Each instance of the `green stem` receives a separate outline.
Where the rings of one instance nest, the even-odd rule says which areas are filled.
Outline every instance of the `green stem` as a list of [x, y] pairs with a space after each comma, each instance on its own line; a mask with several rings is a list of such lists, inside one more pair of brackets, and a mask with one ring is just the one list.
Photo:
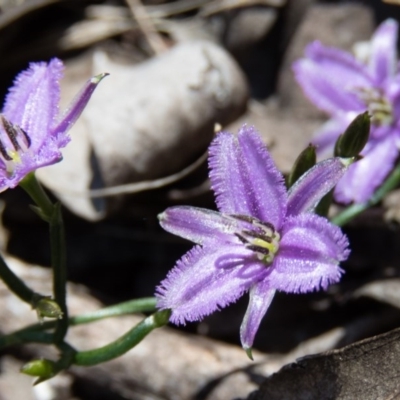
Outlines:
[[334, 218], [330, 221], [339, 226], [342, 226], [349, 222], [358, 215], [370, 207], [376, 204], [383, 199], [386, 194], [398, 186], [400, 182], [400, 163], [392, 172], [383, 184], [374, 194], [367, 202], [362, 203], [358, 204], [354, 204], [348, 207], [343, 211], [334, 217]]
[[51, 254], [53, 270], [53, 287], [54, 299], [59, 306], [62, 312], [62, 317], [57, 322], [57, 326], [55, 332], [55, 344], [62, 343], [68, 329], [68, 311], [66, 303], [66, 288], [67, 278], [66, 255], [65, 239], [64, 226], [62, 217], [60, 204], [59, 203], [54, 206], [54, 212], [53, 217], [50, 223], [50, 232]]
[[[64, 369], [73, 363], [84, 366], [90, 366], [105, 362], [118, 357], [130, 350], [139, 343], [152, 331], [167, 324], [170, 316], [170, 309], [157, 312], [146, 318], [141, 322], [115, 341], [107, 345], [97, 349], [87, 351], [77, 352], [64, 342], [57, 343], [57, 347], [61, 350], [62, 355], [57, 364], [59, 370]], [[123, 303], [70, 319], [72, 325], [76, 325], [91, 322], [108, 317], [125, 314], [133, 312], [149, 310], [154, 308], [155, 304], [155, 298], [144, 298]], [[12, 345], [35, 342], [36, 343], [51, 344], [55, 342], [54, 338], [54, 334], [43, 332], [38, 329], [48, 329], [54, 326], [55, 321], [50, 321], [41, 325], [37, 324], [32, 326], [5, 336], [0, 338], [0, 349]], [[67, 352], [63, 347], [68, 346]]]
[[61, 357], [59, 359], [55, 364], [57, 373], [63, 370], [67, 369], [73, 364], [76, 352], [76, 351], [72, 346], [65, 342], [61, 342], [57, 346], [61, 353]]
[[66, 283], [67, 279], [66, 266], [66, 253], [64, 227], [63, 221], [61, 213], [61, 208], [59, 204], [53, 204], [35, 177], [34, 173], [30, 173], [20, 182], [20, 186], [29, 194], [39, 208], [39, 209], [33, 208], [38, 214], [43, 219], [49, 223], [50, 229], [51, 261], [53, 272], [53, 291], [54, 299], [60, 308], [62, 313], [61, 317], [57, 322], [54, 339], [56, 344], [62, 343], [68, 329], [68, 312], [66, 304]]
[[[73, 326], [92, 322], [111, 317], [142, 312], [155, 312], [156, 299], [153, 297], [132, 300], [108, 307], [89, 313], [69, 318], [69, 326]], [[53, 328], [57, 325], [55, 320], [42, 323], [35, 324], [9, 334], [4, 336], [0, 336], [0, 350], [10, 345], [23, 342], [35, 341], [37, 332], [39, 332]], [[32, 340], [30, 340], [30, 335], [32, 335]]]
[[92, 322], [106, 318], [123, 315], [141, 312], [154, 312], [156, 304], [156, 298], [152, 297], [138, 299], [125, 302], [115, 305], [103, 308], [94, 312], [81, 315], [70, 318], [70, 325], [77, 325]]
[[0, 349], [2, 349], [10, 346], [17, 345], [25, 343], [36, 343], [49, 344], [53, 344], [54, 340], [54, 336], [52, 333], [36, 331], [27, 331], [21, 330], [11, 334], [0, 337]]
[[170, 314], [170, 310], [162, 310], [164, 311], [159, 311], [146, 318], [141, 322], [125, 334], [113, 342], [100, 348], [92, 350], [79, 352], [75, 353], [74, 364], [84, 366], [91, 366], [111, 360], [120, 356], [128, 351], [138, 344], [139, 342], [153, 330], [167, 324]]
[[29, 195], [39, 208], [40, 216], [44, 219], [50, 220], [52, 217], [54, 209], [54, 205], [53, 204], [37, 180], [34, 172], [30, 172], [32, 173], [27, 174], [24, 178], [19, 184]]
[[2, 256], [0, 254], [0, 276], [3, 281], [10, 290], [17, 295], [20, 299], [29, 304], [33, 307], [35, 302], [44, 296], [36, 293], [28, 287], [25, 284], [8, 266], [5, 262]]

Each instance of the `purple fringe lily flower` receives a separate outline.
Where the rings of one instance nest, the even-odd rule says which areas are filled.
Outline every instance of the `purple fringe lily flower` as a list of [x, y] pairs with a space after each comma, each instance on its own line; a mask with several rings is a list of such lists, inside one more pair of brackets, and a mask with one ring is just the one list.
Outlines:
[[210, 177], [219, 212], [210, 210], [186, 206], [171, 207], [159, 216], [162, 227], [172, 233], [192, 241], [197, 245], [180, 259], [157, 289], [158, 307], [162, 309], [172, 309], [170, 321], [176, 324], [183, 324], [187, 321], [196, 321], [235, 301], [246, 292], [250, 291], [249, 305], [241, 327], [241, 343], [251, 357], [252, 344], [260, 323], [272, 300], [276, 290], [292, 293], [302, 293], [328, 287], [332, 283], [338, 282], [343, 272], [338, 264], [347, 258], [349, 252], [347, 239], [340, 229], [323, 218], [312, 213], [319, 201], [338, 181], [347, 169], [352, 159], [332, 158], [318, 164], [302, 177], [287, 192], [282, 174], [278, 171], [255, 129], [244, 126], [237, 135], [224, 132], [219, 133], [210, 146], [209, 155]]
[[60, 59], [53, 59], [48, 63], [42, 62], [30, 64], [29, 68], [18, 75], [6, 98], [2, 113], [0, 115], [0, 192], [10, 188], [15, 188], [25, 176], [38, 168], [59, 162], [63, 157], [59, 149], [65, 147], [70, 140], [68, 131], [78, 118], [85, 107], [97, 85], [106, 74], [102, 74], [92, 78], [85, 85], [64, 114], [60, 118], [58, 107], [60, 96], [60, 87], [59, 83], [64, 67]]
[[335, 198], [342, 203], [354, 202], [359, 203], [367, 201], [392, 169], [399, 154], [400, 138], [400, 76], [396, 51], [398, 24], [394, 19], [388, 19], [378, 27], [369, 44], [367, 59], [362, 62], [349, 53], [338, 49], [324, 46], [317, 41], [306, 46], [306, 57], [296, 62], [293, 67], [296, 79], [309, 99], [320, 109], [332, 117], [317, 133], [313, 141], [317, 146], [320, 155], [333, 150], [335, 142], [338, 137], [357, 114], [368, 110], [372, 116], [370, 138], [362, 153], [363, 159], [352, 166], [335, 188]]

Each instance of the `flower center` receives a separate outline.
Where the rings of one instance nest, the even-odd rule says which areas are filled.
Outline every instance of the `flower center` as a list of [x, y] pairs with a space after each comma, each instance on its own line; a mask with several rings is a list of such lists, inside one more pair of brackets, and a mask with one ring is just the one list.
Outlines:
[[234, 235], [244, 244], [246, 248], [253, 251], [259, 260], [263, 262], [268, 266], [272, 264], [275, 256], [279, 249], [280, 236], [273, 225], [267, 222], [263, 222], [254, 217], [236, 214], [231, 216], [234, 218], [251, 224], [251, 229], [244, 229]]
[[5, 164], [8, 175], [12, 175], [15, 168], [15, 164], [21, 163], [21, 154], [27, 151], [31, 144], [31, 140], [28, 134], [20, 127], [11, 123], [3, 114], [0, 114], [0, 158]]
[[358, 96], [365, 104], [370, 114], [372, 115], [371, 122], [378, 126], [384, 126], [391, 125], [393, 121], [393, 109], [391, 103], [387, 99], [382, 91], [376, 88], [357, 88], [356, 92]]

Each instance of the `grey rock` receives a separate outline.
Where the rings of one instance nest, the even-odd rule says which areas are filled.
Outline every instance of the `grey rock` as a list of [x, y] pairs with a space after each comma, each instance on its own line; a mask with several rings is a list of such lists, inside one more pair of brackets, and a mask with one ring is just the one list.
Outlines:
[[264, 38], [268, 34], [275, 24], [278, 17], [278, 11], [272, 8], [263, 8], [254, 8], [242, 9], [233, 17], [225, 36], [225, 45], [230, 51], [235, 52], [242, 51], [250, 48]]
[[[79, 215], [88, 219], [99, 219], [105, 216], [110, 209], [111, 201], [91, 200], [87, 193], [89, 189], [107, 187], [154, 179], [173, 174], [191, 163], [205, 151], [213, 136], [215, 123], [225, 125], [238, 117], [245, 109], [247, 97], [247, 84], [241, 71], [229, 54], [219, 46], [207, 41], [195, 41], [176, 46], [166, 53], [137, 65], [123, 65], [112, 60], [103, 53], [95, 53], [91, 75], [106, 71], [111, 74], [98, 88], [80, 119], [73, 129], [73, 140], [64, 151], [64, 160], [55, 166], [41, 170], [39, 176], [46, 185], [51, 188], [70, 209]], [[75, 76], [64, 83], [72, 88], [78, 85]], [[86, 67], [81, 66], [80, 71]]]

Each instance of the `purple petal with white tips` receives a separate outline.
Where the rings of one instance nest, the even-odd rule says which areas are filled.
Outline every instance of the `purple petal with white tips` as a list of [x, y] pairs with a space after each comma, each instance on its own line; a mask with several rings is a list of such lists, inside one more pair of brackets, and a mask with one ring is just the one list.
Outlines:
[[59, 59], [52, 59], [48, 64], [43, 62], [39, 63], [31, 63], [28, 69], [20, 73], [16, 78], [14, 82], [14, 86], [10, 88], [9, 92], [6, 98], [3, 110], [4, 115], [13, 123], [18, 125], [28, 133], [31, 139], [31, 151], [35, 152], [43, 143], [48, 137], [48, 132], [58, 113], [58, 107], [60, 95], [59, 81], [62, 77], [63, 65]]
[[250, 289], [249, 304], [240, 329], [240, 336], [243, 349], [251, 349], [256, 334], [260, 325], [261, 321], [268, 309], [272, 301], [276, 291], [271, 288], [267, 280], [264, 280], [257, 283]]
[[397, 57], [397, 45], [398, 23], [393, 19], [388, 19], [380, 25], [373, 36], [371, 43], [371, 54], [369, 64], [369, 69], [372, 75], [375, 79], [377, 85], [382, 84], [385, 80], [394, 76], [396, 71]]
[[[241, 213], [249, 215], [249, 209], [245, 201], [242, 197], [243, 187], [242, 177], [240, 172], [241, 166], [239, 161], [241, 156], [236, 136], [227, 132], [220, 132], [210, 145], [209, 150], [209, 167], [210, 171], [209, 175], [212, 188], [215, 194], [218, 208], [221, 212], [228, 214]], [[236, 193], [240, 194], [238, 196], [234, 195]]]
[[368, 142], [368, 148], [363, 152], [364, 158], [351, 166], [345, 176], [340, 180], [335, 189], [335, 197], [338, 201], [346, 204], [353, 201], [356, 203], [362, 203], [369, 200], [374, 192], [383, 182], [383, 181], [392, 169], [398, 156], [398, 148], [396, 145], [396, 136], [390, 135], [383, 139]]
[[283, 175], [279, 172], [261, 139], [260, 135], [251, 127], [244, 126], [239, 132], [238, 137], [242, 155], [241, 159], [244, 176], [245, 189], [247, 194], [245, 198], [251, 209], [250, 215], [257, 217], [262, 221], [267, 221], [271, 223], [278, 229], [281, 227], [286, 211], [286, 206], [287, 198]]
[[66, 135], [69, 130], [79, 117], [86, 106], [98, 84], [99, 84], [104, 77], [108, 75], [107, 73], [103, 73], [89, 79], [79, 93], [75, 97], [72, 102], [57, 123], [55, 127], [52, 128], [51, 133], [53, 135], [57, 138], [59, 148], [60, 147], [64, 147], [69, 141], [69, 136]]
[[317, 164], [298, 179], [294, 185], [290, 188], [288, 196], [288, 215], [297, 215], [301, 213], [310, 212], [314, 210], [323, 196], [329, 192], [340, 180], [352, 162], [352, 159], [346, 159], [335, 157], [321, 162]]
[[229, 214], [243, 214], [253, 216], [263, 221], [267, 221], [279, 228], [281, 224], [286, 211], [286, 195], [282, 176], [275, 166], [259, 136], [252, 127], [243, 126], [237, 137], [228, 133], [220, 133], [210, 147], [210, 177], [213, 189], [216, 194], [218, 207], [221, 212]]
[[222, 242], [234, 242], [238, 243], [238, 239], [233, 235], [237, 232], [240, 232], [243, 228], [244, 223], [238, 220], [218, 212], [206, 209], [187, 206], [169, 207], [165, 212], [159, 215], [160, 225], [169, 232], [201, 245], [218, 240]]
[[293, 64], [293, 68], [297, 82], [298, 82], [307, 96], [317, 107], [331, 115], [335, 115], [339, 112], [354, 111], [359, 113], [366, 110], [366, 106], [359, 98], [357, 91], [360, 88], [368, 88], [373, 86], [373, 79], [366, 72], [366, 68], [350, 54], [341, 50], [324, 46], [318, 42], [314, 42], [307, 46], [306, 53], [307, 58], [301, 59]]
[[308, 292], [322, 288], [326, 289], [329, 284], [338, 282], [343, 272], [337, 264], [347, 258], [349, 253], [347, 239], [338, 226], [329, 223], [326, 219], [313, 214], [303, 214], [290, 218], [286, 222], [282, 234], [282, 239], [280, 243], [279, 255], [276, 259], [270, 274], [267, 279], [272, 287], [282, 291], [295, 293]]
[[60, 80], [62, 76], [63, 65], [60, 59], [53, 59], [48, 63], [43, 62], [30, 64], [29, 68], [18, 75], [8, 93], [0, 120], [0, 191], [17, 186], [20, 181], [29, 173], [41, 167], [53, 164], [61, 160], [62, 156], [60, 149], [66, 145], [70, 139], [65, 133], [76, 120], [87, 103], [95, 88], [105, 74], [92, 78], [77, 97], [70, 108], [57, 125], [58, 113], [58, 105], [60, 97]]
[[229, 304], [234, 302], [256, 282], [263, 278], [266, 273], [265, 265], [260, 262], [254, 260], [252, 252], [239, 245], [222, 246], [217, 242], [212, 246], [201, 247], [197, 246], [183, 256], [169, 273], [166, 278], [157, 289], [156, 296], [158, 300], [158, 309], [172, 309], [171, 322], [178, 324], [183, 324], [187, 321], [196, 321]]

